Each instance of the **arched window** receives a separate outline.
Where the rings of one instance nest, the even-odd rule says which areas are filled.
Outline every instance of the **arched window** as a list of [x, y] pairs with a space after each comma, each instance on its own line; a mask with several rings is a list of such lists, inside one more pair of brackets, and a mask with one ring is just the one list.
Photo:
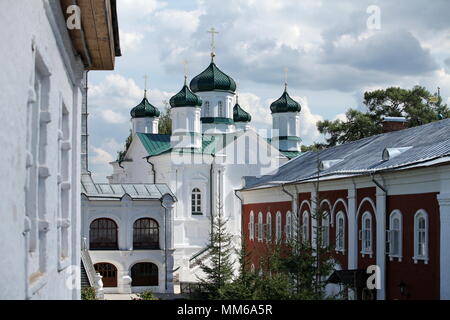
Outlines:
[[93, 221], [90, 225], [90, 231], [89, 235], [90, 245], [90, 250], [118, 250], [118, 236], [117, 231], [118, 229], [116, 224], [113, 220], [105, 218], [101, 218]]
[[428, 214], [423, 210], [419, 210], [414, 217], [414, 257], [413, 257], [415, 264], [419, 260], [424, 260], [427, 264], [428, 260]]
[[136, 263], [131, 269], [132, 286], [158, 286], [158, 268], [155, 264], [151, 263]]
[[305, 243], [308, 241], [309, 241], [309, 213], [306, 211], [303, 212], [302, 223], [302, 238]]
[[328, 247], [330, 244], [330, 216], [328, 212], [326, 210], [324, 213], [323, 211], [322, 222], [322, 228], [321, 226], [322, 234], [322, 246], [324, 247]]
[[369, 212], [365, 212], [362, 217], [362, 228], [360, 238], [361, 236], [362, 244], [362, 248], [361, 253], [364, 254], [372, 254], [372, 217], [370, 213]]
[[388, 249], [389, 256], [392, 258], [398, 258], [400, 261], [402, 257], [402, 215], [400, 211], [394, 210], [391, 214], [389, 219], [390, 225], [390, 229], [387, 235]]
[[251, 211], [249, 217], [249, 238], [250, 240], [254, 240], [254, 215], [253, 211]]
[[343, 252], [345, 248], [345, 221], [344, 214], [341, 210], [336, 216], [336, 251], [340, 251]]
[[95, 271], [101, 275], [102, 277], [103, 287], [117, 287], [117, 269], [113, 264], [107, 263], [98, 263], [94, 265]]
[[138, 249], [159, 249], [159, 228], [158, 224], [155, 220], [148, 218], [141, 218], [143, 219], [136, 220], [133, 226], [133, 249], [137, 250]]
[[259, 212], [258, 215], [258, 241], [263, 241], [263, 216], [262, 212]]
[[252, 262], [250, 269], [250, 270], [253, 274], [255, 271], [255, 266]]
[[266, 241], [269, 242], [272, 240], [272, 216], [270, 212], [268, 212], [266, 218]]
[[277, 212], [276, 215], [276, 241], [279, 242], [281, 241], [282, 237], [282, 223], [281, 212]]
[[204, 103], [203, 110], [203, 117], [209, 117], [210, 115], [210, 106], [209, 101], [205, 101]]
[[285, 241], [287, 242], [291, 240], [293, 235], [293, 230], [292, 215], [290, 211], [288, 211], [286, 215], [286, 219], [285, 234]]
[[191, 198], [191, 209], [192, 215], [202, 215], [202, 205], [201, 201], [202, 201], [201, 197], [201, 193], [200, 189], [196, 188], [195, 187], [192, 191]]

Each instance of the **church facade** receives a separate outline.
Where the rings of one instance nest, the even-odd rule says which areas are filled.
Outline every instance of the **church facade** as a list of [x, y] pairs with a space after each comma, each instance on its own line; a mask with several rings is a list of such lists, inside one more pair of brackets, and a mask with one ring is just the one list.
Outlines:
[[[147, 288], [161, 292], [173, 292], [173, 282], [197, 282], [201, 272], [199, 263], [208, 259], [207, 246], [212, 225], [211, 217], [220, 211], [228, 221], [229, 231], [233, 234], [235, 243], [239, 245], [242, 228], [241, 201], [235, 190], [242, 188], [244, 175], [259, 176], [275, 171], [279, 165], [300, 154], [299, 121], [300, 105], [291, 98], [286, 89], [280, 98], [271, 105], [275, 135], [270, 139], [260, 136], [250, 125], [251, 115], [239, 105], [235, 81], [218, 68], [212, 55], [210, 65], [188, 84], [186, 78], [180, 91], [170, 99], [171, 134], [159, 134], [158, 129], [160, 111], [148, 101], [145, 94], [142, 102], [131, 110], [132, 141], [122, 158], [112, 163], [113, 171], [108, 185], [100, 188], [122, 189], [119, 202], [99, 201], [97, 197], [85, 193], [83, 204], [84, 221], [83, 236], [88, 239], [98, 225], [92, 223], [101, 218], [114, 220], [114, 228], [118, 230], [118, 238], [129, 237], [113, 249], [98, 252], [90, 242], [91, 254], [95, 264], [109, 263], [118, 279], [108, 291], [117, 292], [138, 291]], [[167, 242], [171, 263], [167, 259], [167, 252], [151, 250], [146, 255], [146, 262], [154, 265], [159, 271], [157, 278], [169, 283], [164, 286], [161, 281], [144, 287], [133, 285], [132, 266], [141, 260], [145, 252], [132, 246], [132, 234], [137, 232], [133, 226], [139, 217], [155, 220], [160, 235], [166, 232]], [[169, 213], [153, 198], [153, 206], [148, 198], [135, 198], [125, 190], [125, 185], [132, 189], [164, 187], [173, 200], [173, 207]], [[163, 218], [170, 223], [170, 228], [164, 228]], [[123, 202], [132, 204], [125, 210]], [[146, 214], [136, 216], [138, 211]], [[151, 233], [149, 224], [146, 233]]]

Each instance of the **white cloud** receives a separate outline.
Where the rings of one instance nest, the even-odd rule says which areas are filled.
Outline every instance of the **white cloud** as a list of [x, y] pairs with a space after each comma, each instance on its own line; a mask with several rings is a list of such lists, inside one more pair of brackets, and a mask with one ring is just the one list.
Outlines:
[[101, 116], [106, 122], [114, 124], [120, 123], [124, 123], [128, 121], [128, 119], [122, 114], [109, 109], [105, 109], [107, 110], [102, 110], [100, 113]]
[[108, 152], [100, 148], [94, 147], [96, 146], [91, 146], [90, 150], [94, 152], [94, 154], [90, 160], [92, 164], [99, 165], [109, 165], [110, 162], [114, 161], [114, 157]]
[[296, 96], [292, 96], [292, 98], [300, 103], [302, 107], [300, 114], [300, 137], [302, 138], [303, 144], [308, 145], [322, 140], [322, 136], [317, 129], [316, 123], [319, 121], [323, 121], [323, 117], [320, 115], [312, 113], [310, 108], [308, 104], [308, 99], [305, 97]]
[[128, 50], [129, 51], [135, 51], [139, 50], [144, 36], [142, 33], [136, 32], [126, 32], [122, 30], [120, 30], [120, 41], [122, 52], [122, 54], [126, 54]]

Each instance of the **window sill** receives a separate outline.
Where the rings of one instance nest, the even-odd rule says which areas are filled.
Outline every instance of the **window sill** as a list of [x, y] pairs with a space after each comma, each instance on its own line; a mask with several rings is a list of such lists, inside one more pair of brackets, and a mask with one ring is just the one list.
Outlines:
[[336, 251], [335, 249], [336, 253], [345, 254], [345, 249], [336, 249]]
[[197, 213], [193, 213], [190, 215], [197, 216], [203, 216], [203, 213], [200, 212], [200, 213], [195, 212]]
[[373, 252], [366, 251], [362, 251], [360, 252], [363, 258], [367, 255], [370, 257], [368, 258], [373, 258]]
[[412, 258], [415, 264], [418, 264], [419, 261], [423, 261], [425, 263], [423, 264], [428, 264], [429, 258], [427, 257], [414, 257]]
[[398, 255], [389, 255], [390, 262], [391, 261], [395, 261], [396, 258], [398, 261], [398, 262], [402, 262], [402, 256]]

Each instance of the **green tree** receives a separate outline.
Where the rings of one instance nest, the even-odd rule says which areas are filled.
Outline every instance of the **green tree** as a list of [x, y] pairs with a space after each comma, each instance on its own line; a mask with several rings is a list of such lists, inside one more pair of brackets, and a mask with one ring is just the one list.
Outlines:
[[159, 134], [171, 134], [172, 132], [172, 124], [170, 116], [170, 106], [168, 102], [167, 101], [163, 101], [164, 106], [164, 110], [161, 115], [160, 118], [159, 122], [158, 129]]
[[126, 140], [125, 147], [124, 145], [124, 150], [120, 151], [117, 152], [117, 161], [121, 161], [125, 159], [124, 158], [132, 142], [132, 131], [130, 130], [129, 134]]
[[216, 215], [212, 217], [212, 230], [210, 231], [209, 242], [207, 248], [209, 253], [207, 261], [202, 261], [200, 264], [201, 269], [206, 277], [200, 280], [201, 287], [205, 289], [210, 299], [221, 299], [220, 293], [223, 287], [232, 280], [233, 274], [233, 265], [231, 261], [232, 249], [232, 237], [227, 228], [228, 219], [224, 219], [221, 208], [219, 208]]
[[[326, 140], [327, 146], [332, 146], [378, 134], [382, 132], [382, 118], [385, 116], [403, 116], [406, 118], [408, 127], [412, 127], [438, 120], [444, 118], [450, 118], [450, 110], [447, 105], [442, 103], [442, 99], [436, 92], [433, 96], [426, 88], [420, 86], [416, 86], [411, 89], [404, 89], [396, 87], [391, 87], [384, 90], [376, 90], [365, 93], [363, 103], [366, 109], [365, 111], [350, 109], [346, 112], [346, 121], [338, 120], [333, 121], [327, 120], [318, 122], [317, 125], [319, 132], [328, 136]], [[432, 97], [438, 96], [437, 101], [433, 101]]]
[[236, 278], [232, 281], [227, 283], [223, 286], [219, 292], [220, 298], [226, 300], [250, 300], [254, 299], [254, 296], [258, 277], [251, 269], [251, 254], [247, 251], [246, 247], [245, 238], [243, 237], [240, 248], [235, 250], [238, 257], [239, 272]]

